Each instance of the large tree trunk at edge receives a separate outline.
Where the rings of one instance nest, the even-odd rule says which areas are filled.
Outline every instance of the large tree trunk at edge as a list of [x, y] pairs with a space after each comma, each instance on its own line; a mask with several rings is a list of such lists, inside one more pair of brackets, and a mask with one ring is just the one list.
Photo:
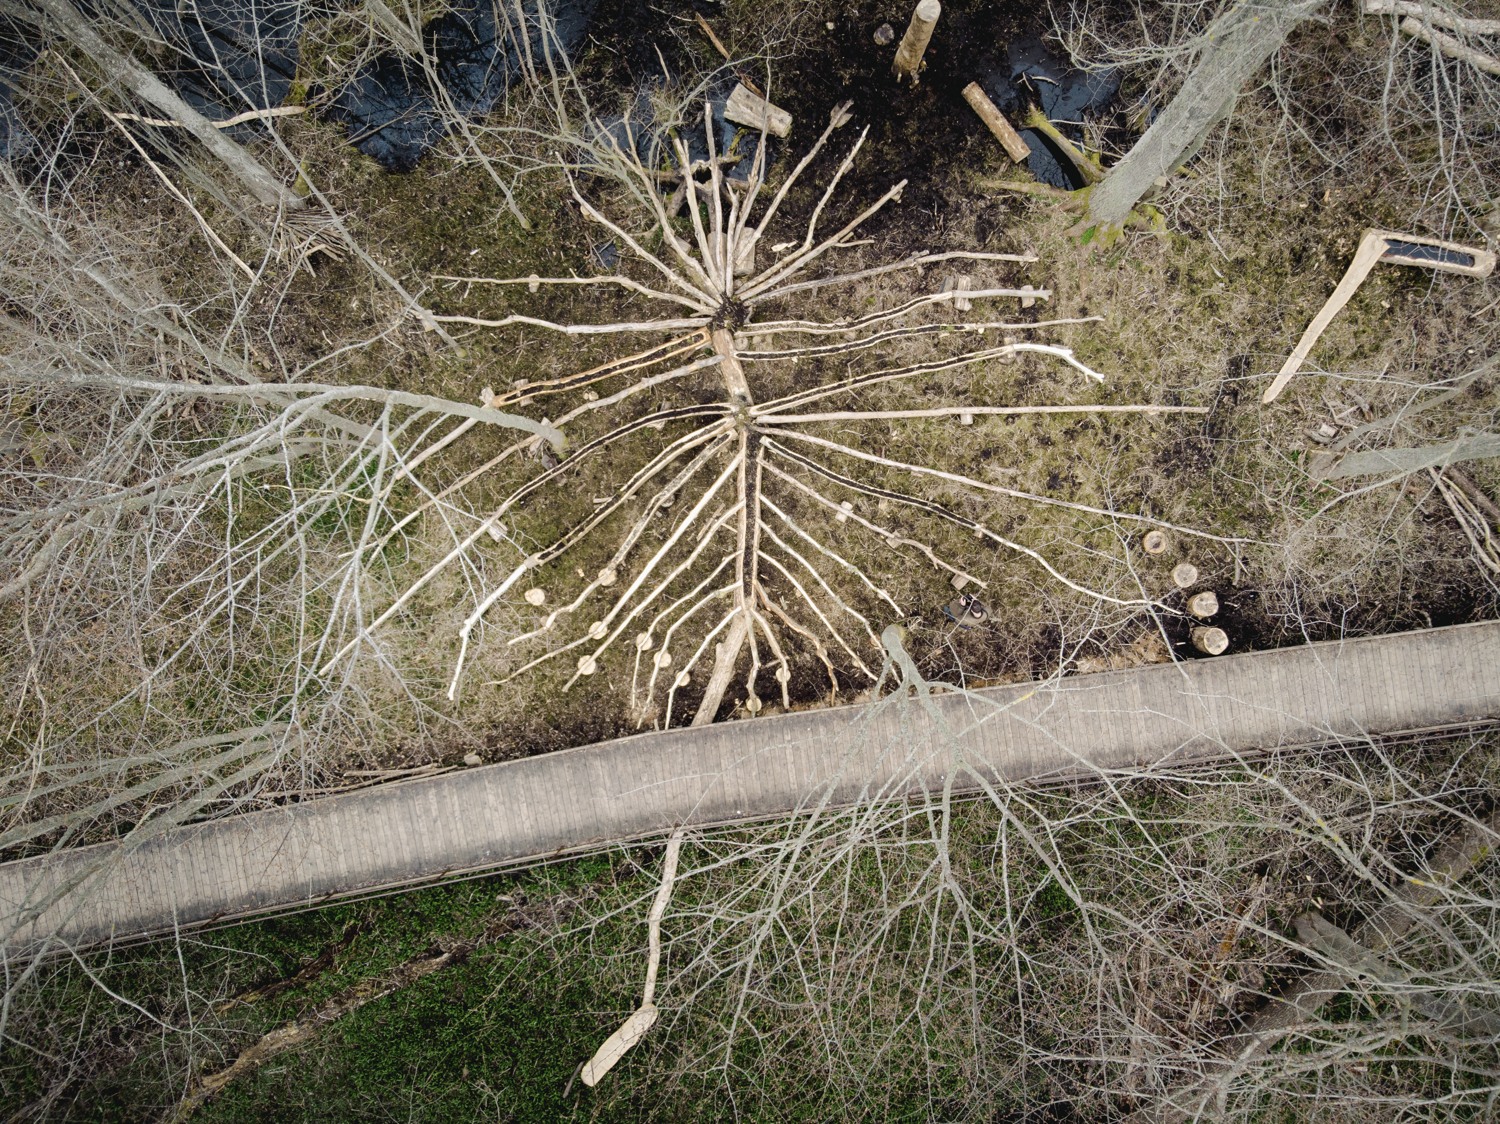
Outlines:
[[1130, 151], [1091, 192], [1085, 225], [1119, 225], [1157, 180], [1172, 173], [1199, 150], [1210, 129], [1229, 115], [1243, 86], [1283, 44], [1291, 31], [1323, 6], [1323, 0], [1243, 0], [1215, 21], [1205, 32], [1196, 64], [1177, 95]]

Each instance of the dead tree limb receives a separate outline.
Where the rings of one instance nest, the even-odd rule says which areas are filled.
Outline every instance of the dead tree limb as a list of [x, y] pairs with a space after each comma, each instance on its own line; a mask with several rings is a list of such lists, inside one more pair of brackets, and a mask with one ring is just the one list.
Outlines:
[[[1251, 1021], [1249, 1028], [1229, 1041], [1224, 1057], [1211, 1065], [1201, 1080], [1151, 1108], [1138, 1111], [1129, 1119], [1144, 1124], [1148, 1121], [1179, 1122], [1220, 1116], [1233, 1081], [1280, 1043], [1309, 1026], [1319, 1010], [1345, 988], [1351, 972], [1342, 965], [1311, 972]], [[1486, 821], [1468, 823], [1448, 837], [1438, 848], [1424, 872], [1407, 876], [1402, 885], [1392, 890], [1388, 900], [1352, 936], [1371, 956], [1395, 947], [1398, 941], [1424, 920], [1424, 913], [1452, 886], [1492, 854], [1500, 837], [1500, 811], [1495, 812]]]
[[126, 88], [191, 134], [238, 179], [259, 203], [290, 209], [302, 207], [302, 200], [243, 147], [226, 136], [214, 123], [193, 108], [145, 67], [104, 40], [95, 23], [66, 0], [30, 0], [25, 4], [10, 0], [0, 0], [0, 13], [51, 32], [77, 47], [107, 74], [118, 79]]
[[1399, 1001], [1406, 1001], [1421, 1015], [1446, 1028], [1467, 1037], [1500, 1038], [1500, 1012], [1472, 1006], [1460, 1000], [1431, 998], [1410, 985], [1407, 974], [1372, 951], [1316, 911], [1310, 911], [1295, 920], [1297, 935], [1302, 943], [1323, 957], [1348, 980], [1364, 979]]
[[1394, 15], [1414, 17], [1430, 25], [1447, 28], [1471, 35], [1500, 35], [1500, 20], [1467, 18], [1438, 5], [1412, 2], [1412, 0], [1362, 0], [1361, 9], [1365, 15]]
[[1500, 76], [1500, 59], [1468, 46], [1453, 36], [1429, 26], [1421, 20], [1413, 16], [1406, 16], [1399, 25], [1400, 30], [1409, 36], [1423, 40], [1443, 54], [1466, 63], [1487, 74]]

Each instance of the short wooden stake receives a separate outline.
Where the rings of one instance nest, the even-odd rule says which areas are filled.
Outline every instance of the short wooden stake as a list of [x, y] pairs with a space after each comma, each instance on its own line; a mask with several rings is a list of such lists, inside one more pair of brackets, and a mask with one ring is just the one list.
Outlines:
[[936, 23], [941, 13], [940, 0], [920, 0], [913, 12], [910, 22], [902, 38], [893, 63], [893, 71], [898, 80], [909, 80], [913, 85], [917, 84], [924, 54], [931, 40]]
[[1199, 575], [1199, 571], [1193, 564], [1184, 562], [1175, 567], [1172, 574], [1174, 583], [1178, 588], [1186, 589], [1197, 583]]
[[1206, 655], [1215, 656], [1222, 654], [1228, 649], [1229, 639], [1224, 630], [1217, 627], [1196, 627], [1191, 630], [1191, 643], [1196, 650]]
[[[966, 293], [972, 283], [972, 276], [968, 274], [950, 275], [945, 280], [940, 291], [944, 293]], [[966, 296], [955, 295], [953, 299], [953, 307], [955, 311], [964, 312], [971, 311], [973, 307], [972, 300]]]
[[999, 110], [978, 82], [972, 82], [961, 91], [963, 96], [1002, 146], [1011, 159], [1017, 163], [1025, 161], [1031, 153], [1029, 146]]
[[1143, 550], [1150, 555], [1159, 555], [1166, 551], [1168, 542], [1165, 534], [1159, 530], [1150, 530], [1142, 536], [1141, 542]]

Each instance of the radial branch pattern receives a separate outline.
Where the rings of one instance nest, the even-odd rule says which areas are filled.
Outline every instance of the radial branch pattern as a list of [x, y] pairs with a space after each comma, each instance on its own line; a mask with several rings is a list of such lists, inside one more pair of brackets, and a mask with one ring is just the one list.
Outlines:
[[[439, 561], [381, 612], [335, 659], [346, 654], [448, 569], [487, 553], [512, 551], [462, 623], [449, 696], [455, 698], [486, 617], [503, 601], [524, 602], [540, 614], [534, 629], [498, 640], [526, 654], [515, 676], [556, 660], [572, 667], [568, 685], [595, 674], [628, 674], [638, 719], [670, 724], [684, 693], [696, 708], [694, 724], [711, 721], [731, 688], [753, 714], [769, 689], [787, 706], [794, 662], [814, 661], [836, 691], [843, 678], [873, 677], [880, 660], [880, 629], [908, 612], [883, 586], [882, 577], [838, 545], [829, 523], [850, 524], [883, 539], [891, 557], [938, 568], [959, 586], [986, 584], [912, 526], [933, 520], [957, 526], [1091, 598], [1119, 605], [1147, 605], [1093, 590], [1031, 547], [931, 494], [933, 490], [1065, 507], [1100, 517], [1141, 518], [996, 485], [934, 464], [911, 463], [839, 440], [840, 426], [996, 415], [1192, 410], [1188, 407], [955, 404], [923, 409], [864, 409], [871, 391], [1026, 353], [1053, 359], [1077, 377], [1104, 381], [1067, 348], [1039, 342], [985, 343], [990, 329], [1029, 331], [1068, 321], [902, 323], [921, 310], [955, 312], [979, 301], [1047, 299], [1049, 292], [1030, 288], [950, 288], [905, 299], [894, 308], [843, 319], [756, 319], [761, 309], [794, 307], [815, 292], [821, 305], [862, 283], [942, 263], [1027, 263], [1031, 255], [962, 251], [910, 255], [869, 269], [824, 270], [831, 252], [849, 247], [863, 224], [902, 195], [899, 182], [827, 234], [824, 221], [869, 133], [864, 129], [828, 177], [795, 237], [768, 247], [767, 231], [849, 114], [848, 102], [836, 108], [815, 144], [771, 192], [763, 135], [745, 180], [727, 178], [711, 126], [705, 130], [709, 159], [694, 164], [682, 139], [673, 137], [667, 171], [646, 167], [631, 136], [613, 144], [613, 168], [650, 209], [650, 231], [635, 236], [571, 187], [581, 214], [604, 228], [642, 275], [500, 279], [501, 286], [608, 286], [665, 308], [666, 316], [630, 321], [567, 324], [515, 313], [498, 319], [436, 314], [435, 321], [497, 329], [523, 325], [578, 336], [656, 336], [660, 341], [585, 371], [485, 392], [484, 405], [512, 412], [562, 410], [549, 420], [574, 443], [559, 462], [533, 437], [510, 444], [439, 487], [422, 487], [422, 502], [371, 547], [376, 550], [433, 507], [463, 511], [465, 491], [509, 461], [544, 466], [504, 497]], [[581, 514], [568, 515], [539, 541], [518, 535], [516, 521], [562, 504], [580, 485], [601, 479], [606, 464], [623, 477]], [[979, 346], [912, 362], [879, 364], [897, 346], [968, 340]], [[403, 468], [406, 477], [474, 429], [469, 420], [433, 437]], [[552, 601], [572, 573], [584, 583], [569, 600]], [[607, 560], [589, 575], [571, 561], [583, 555]], [[637, 408], [675, 392], [682, 404], [662, 409]], [[848, 372], [829, 381], [818, 373], [834, 361]], [[618, 462], [633, 458], [639, 466], [624, 476]], [[784, 391], [762, 401], [762, 384]]]

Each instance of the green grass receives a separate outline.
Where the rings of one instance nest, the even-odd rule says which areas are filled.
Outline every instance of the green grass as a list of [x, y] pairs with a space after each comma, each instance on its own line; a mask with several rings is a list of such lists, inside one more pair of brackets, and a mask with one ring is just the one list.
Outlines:
[[[1359, 750], [1325, 755], [1308, 771], [1295, 758], [1212, 777], [1016, 794], [1002, 816], [983, 800], [956, 804], [950, 824], [951, 868], [978, 925], [971, 936], [935, 877], [937, 852], [924, 817], [902, 822], [895, 807], [873, 817], [850, 848], [845, 834], [859, 818], [829, 820], [790, 869], [776, 924], [767, 931], [738, 1015], [748, 942], [786, 867], [801, 821], [718, 833], [688, 845], [666, 920], [658, 1027], [592, 1092], [570, 1078], [637, 1003], [645, 964], [645, 914], [656, 887], [660, 847], [629, 848], [514, 875], [469, 880], [107, 953], [86, 954], [82, 963], [56, 960], [14, 995], [10, 1039], [0, 1050], [0, 1094], [19, 1106], [66, 1082], [61, 1119], [133, 1120], [163, 1116], [182, 1093], [187, 1072], [213, 1073], [258, 1037], [358, 985], [374, 986], [399, 965], [503, 925], [505, 934], [459, 961], [327, 1025], [312, 1042], [238, 1079], [197, 1114], [202, 1121], [365, 1119], [656, 1120], [729, 1119], [756, 1121], [967, 1119], [1022, 1111], [1076, 1097], [1081, 1119], [1104, 1119], [1122, 1078], [1119, 1060], [1089, 1059], [1128, 1032], [1130, 1005], [1113, 1007], [1117, 992], [1149, 1004], [1155, 1035], [1192, 1050], [1305, 966], [1274, 937], [1319, 895], [1355, 917], [1379, 901], [1381, 892], [1344, 864], [1331, 840], [1265, 777], [1286, 786], [1345, 838], [1434, 840], [1453, 817], [1372, 786], [1385, 769]], [[1402, 777], [1457, 808], [1493, 792], [1494, 738], [1402, 748]], [[1438, 1072], [1415, 1039], [1398, 1050], [1383, 1084], [1396, 1092], [1432, 1087]], [[1331, 1026], [1356, 1034], [1386, 1008], [1332, 1005]], [[1465, 887], [1483, 899], [1500, 873], [1484, 867]], [[1023, 841], [1022, 827], [1049, 850], [1055, 871]], [[1439, 972], [1447, 954], [1438, 946], [1420, 954]], [[259, 992], [263, 997], [223, 1008], [224, 999]]]

